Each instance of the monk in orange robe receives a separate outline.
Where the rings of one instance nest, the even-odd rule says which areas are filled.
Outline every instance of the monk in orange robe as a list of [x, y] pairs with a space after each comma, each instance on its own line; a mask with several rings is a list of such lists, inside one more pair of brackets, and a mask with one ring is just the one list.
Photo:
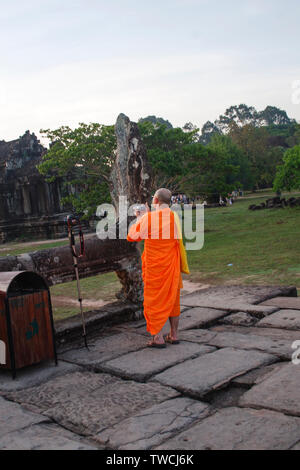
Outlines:
[[[153, 337], [148, 346], [162, 348], [166, 347], [165, 341], [174, 344], [178, 344], [178, 330], [180, 310], [180, 290], [183, 286], [181, 277], [179, 244], [178, 235], [174, 218], [174, 214], [169, 207], [171, 200], [171, 192], [164, 188], [157, 190], [153, 198], [152, 204], [156, 210], [150, 212], [149, 206], [144, 214], [136, 213], [137, 217], [136, 223], [130, 227], [127, 238], [131, 242], [136, 242], [144, 240], [144, 250], [142, 256], [142, 273], [144, 285], [144, 314], [147, 324], [147, 330]], [[162, 329], [169, 318], [170, 324], [170, 333], [163, 338]]]

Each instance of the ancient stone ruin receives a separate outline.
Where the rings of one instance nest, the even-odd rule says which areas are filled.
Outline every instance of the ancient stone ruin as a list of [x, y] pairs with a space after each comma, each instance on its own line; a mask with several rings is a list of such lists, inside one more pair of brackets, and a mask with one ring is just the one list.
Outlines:
[[296, 197], [291, 197], [287, 199], [285, 198], [281, 198], [280, 196], [276, 196], [276, 197], [268, 199], [264, 202], [260, 203], [259, 205], [253, 204], [248, 207], [248, 209], [253, 211], [258, 210], [267, 209], [280, 208], [291, 207], [300, 206], [300, 197], [294, 198]]
[[[129, 204], [146, 202], [150, 195], [152, 182], [151, 171], [147, 160], [146, 151], [141, 139], [137, 125], [129, 120], [125, 115], [121, 114], [118, 118], [116, 123], [117, 153], [114, 167], [111, 176], [112, 198], [118, 210], [118, 195], [127, 195]], [[79, 273], [81, 278], [95, 275], [99, 273], [115, 271], [121, 281], [122, 289], [118, 297], [124, 300], [129, 300], [133, 302], [141, 302], [143, 298], [143, 286], [142, 282], [140, 252], [135, 243], [129, 243], [125, 240], [119, 239], [111, 239], [101, 240], [96, 235], [86, 240], [86, 256], [79, 259]], [[8, 256], [0, 259], [0, 271], [31, 270], [40, 274], [52, 285], [75, 279], [72, 255], [69, 246], [64, 246], [45, 250], [41, 250], [17, 256]]]
[[63, 209], [60, 202], [61, 194], [61, 181], [50, 183], [46, 182], [44, 178], [35, 167], [41, 162], [42, 156], [46, 151], [35, 135], [27, 131], [24, 135], [18, 139], [8, 142], [0, 141], [0, 243], [20, 237], [30, 238], [31, 234], [35, 238], [53, 238], [65, 235], [65, 226], [62, 215]]

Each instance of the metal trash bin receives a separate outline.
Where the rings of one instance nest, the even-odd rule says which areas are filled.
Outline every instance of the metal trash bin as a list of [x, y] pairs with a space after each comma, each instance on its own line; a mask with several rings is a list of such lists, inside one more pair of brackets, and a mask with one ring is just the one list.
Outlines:
[[47, 283], [41, 276], [34, 272], [26, 271], [11, 272], [0, 272], [0, 339], [6, 346], [5, 363], [0, 364], [0, 369], [7, 369], [12, 371], [13, 378], [16, 378], [16, 370], [46, 360], [53, 359], [57, 365], [57, 356], [54, 335], [54, 328], [51, 303], [50, 292]]

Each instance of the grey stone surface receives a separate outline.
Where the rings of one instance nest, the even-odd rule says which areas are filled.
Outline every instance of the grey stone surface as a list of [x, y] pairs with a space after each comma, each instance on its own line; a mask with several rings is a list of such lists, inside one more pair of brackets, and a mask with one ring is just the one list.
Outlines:
[[179, 395], [169, 387], [158, 387], [150, 383], [146, 384], [136, 383], [132, 381], [124, 381], [120, 380], [120, 382], [108, 385], [92, 392], [89, 395], [81, 391], [72, 397], [67, 401], [61, 402], [43, 413], [64, 427], [74, 432], [84, 435], [93, 435], [102, 431], [103, 429], [113, 425], [133, 415], [142, 410], [162, 401]]
[[[231, 309], [237, 305], [242, 303], [246, 305], [252, 305], [260, 303], [270, 298], [286, 295], [287, 296], [295, 296], [297, 293], [295, 287], [273, 286], [249, 286], [234, 285], [230, 286], [217, 286], [202, 290], [199, 290], [187, 295], [182, 296], [181, 301], [182, 305], [187, 306], [195, 307], [195, 306], [225, 309]], [[248, 311], [241, 308], [241, 309], [235, 311]]]
[[234, 332], [243, 334], [248, 335], [252, 335], [265, 337], [275, 339], [279, 339], [291, 341], [291, 343], [299, 338], [299, 332], [297, 331], [288, 330], [277, 328], [246, 327], [226, 325], [220, 325], [209, 328], [209, 331], [213, 333], [220, 332]]
[[300, 310], [300, 297], [274, 297], [276, 298], [269, 299], [260, 304], [262, 305], [275, 306], [281, 309], [293, 309]]
[[122, 377], [140, 381], [144, 381], [148, 379], [152, 376], [174, 365], [182, 362], [190, 358], [205, 354], [215, 350], [213, 347], [196, 344], [194, 343], [181, 341], [179, 345], [170, 345], [169, 343], [165, 349], [146, 348], [139, 351], [130, 353], [116, 359], [107, 362], [102, 365], [103, 370], [106, 372], [112, 373]]
[[11, 402], [0, 397], [0, 438], [11, 432], [21, 428], [23, 428], [32, 424], [36, 424], [45, 421], [50, 421], [43, 416], [39, 414], [29, 412], [16, 403]]
[[[203, 290], [183, 297], [180, 322], [180, 345], [168, 345], [165, 350], [145, 348], [149, 336], [144, 319], [124, 323], [124, 316], [100, 330], [96, 328], [89, 331], [89, 351], [83, 347], [82, 338], [71, 342], [67, 333], [60, 337], [63, 347], [59, 346], [59, 366], [55, 367], [52, 361], [18, 371], [17, 380], [13, 381], [9, 372], [0, 371], [0, 448], [7, 449], [149, 449], [155, 447], [175, 449], [213, 448], [260, 449], [300, 449], [299, 367], [291, 363], [293, 342], [300, 339], [298, 329], [287, 329], [286, 325], [271, 327], [263, 326], [283, 314], [279, 309], [286, 305], [283, 311], [290, 321], [294, 321], [290, 315], [300, 315], [300, 309], [295, 309], [295, 297], [275, 299], [274, 305], [264, 305], [267, 297], [295, 295], [295, 289], [289, 288], [225, 286]], [[168, 321], [163, 332], [170, 331]], [[128, 311], [128, 318], [134, 319], [133, 313]], [[259, 323], [258, 318], [270, 315]], [[279, 362], [280, 358], [290, 362]], [[206, 403], [200, 402], [202, 396]]]
[[266, 327], [279, 328], [295, 330], [300, 330], [300, 310], [286, 309], [288, 310], [281, 310], [258, 322], [257, 327]]
[[193, 329], [189, 330], [181, 331], [179, 336], [181, 340], [194, 342], [197, 343], [207, 343], [213, 338], [217, 335], [217, 333], [204, 329]]
[[23, 429], [15, 431], [0, 437], [0, 449], [3, 450], [96, 450], [98, 449], [97, 445], [88, 442], [76, 435], [54, 424], [43, 424], [30, 426]]
[[261, 336], [252, 335], [248, 335], [232, 332], [225, 332], [223, 333], [219, 333], [211, 339], [208, 343], [213, 346], [220, 348], [231, 347], [239, 349], [252, 350], [257, 350], [268, 353], [273, 354], [283, 359], [291, 359], [291, 344], [289, 340], [275, 339], [268, 338]]
[[16, 379], [12, 380], [12, 376], [10, 371], [0, 370], [0, 393], [10, 391], [19, 390], [39, 385], [54, 377], [63, 376], [68, 373], [82, 369], [76, 365], [59, 360], [56, 367], [53, 361], [45, 362], [21, 369], [17, 371]]
[[255, 369], [245, 374], [234, 379], [232, 382], [237, 385], [249, 387], [262, 381], [275, 371], [281, 370], [280, 369], [280, 368], [285, 366], [287, 362], [279, 362], [281, 363], [277, 363], [270, 365], [266, 366]]
[[180, 317], [179, 330], [186, 330], [194, 328], [198, 328], [211, 323], [227, 315], [227, 311], [210, 308], [195, 307], [195, 308], [188, 309], [183, 312]]
[[[274, 337], [275, 338], [252, 334], [247, 334], [244, 328], [241, 333], [233, 331], [223, 331], [222, 327], [220, 333], [215, 327], [214, 331], [201, 329], [188, 330], [180, 333], [180, 338], [188, 341], [210, 345], [218, 347], [218, 348], [231, 347], [239, 349], [256, 350], [273, 354], [283, 359], [290, 359], [291, 355], [291, 340]], [[256, 331], [261, 331], [257, 327]]]
[[300, 419], [272, 411], [266, 410], [241, 409], [236, 407], [226, 408], [207, 418], [159, 446], [155, 449], [164, 450], [169, 450], [173, 449], [184, 450], [202, 450], [206, 449], [215, 450], [281, 450], [291, 448], [299, 439]]
[[209, 412], [209, 405], [198, 401], [187, 398], [176, 398], [151, 407], [121, 422], [116, 425], [105, 430], [93, 438], [112, 449], [137, 450], [148, 449], [159, 444], [184, 428], [197, 420], [205, 418]]
[[10, 398], [22, 403], [33, 405], [45, 415], [67, 429], [82, 435], [92, 435], [98, 433], [106, 427], [111, 426], [128, 417], [148, 407], [179, 395], [177, 392], [170, 388], [151, 383], [147, 384], [136, 383], [131, 381], [126, 381], [104, 374], [97, 374], [89, 372], [71, 374], [67, 377], [55, 379], [39, 387], [13, 393]]
[[219, 321], [221, 322], [221, 323], [240, 326], [245, 326], [254, 325], [257, 321], [257, 319], [249, 314], [250, 313], [242, 312], [238, 312], [227, 316]]
[[268, 315], [269, 315], [278, 310], [278, 308], [276, 307], [271, 306], [251, 305], [237, 302], [232, 304], [230, 311], [233, 312], [244, 311], [250, 314], [259, 319], [259, 318], [263, 318]]
[[247, 391], [240, 401], [240, 405], [245, 407], [264, 408], [270, 409], [297, 416], [300, 416], [300, 394], [299, 390], [300, 378], [300, 366], [289, 363], [283, 367], [273, 373], [264, 380]]
[[99, 390], [102, 386], [113, 384], [117, 385], [119, 383], [119, 379], [106, 374], [97, 374], [85, 371], [86, 372], [76, 372], [57, 377], [39, 386], [15, 392], [5, 393], [8, 398], [17, 402], [32, 405], [36, 407], [42, 411], [61, 403], [76, 398], [77, 393], [89, 394], [95, 390]]
[[197, 358], [186, 361], [182, 364], [177, 365], [155, 376], [153, 380], [160, 382], [162, 384], [171, 386], [180, 391], [193, 397], [201, 397], [210, 392], [226, 385], [234, 378], [262, 365], [273, 363], [275, 359], [272, 355], [254, 351], [239, 350], [231, 348], [225, 348]]
[[67, 361], [81, 365], [88, 365], [96, 368], [97, 364], [114, 358], [126, 353], [140, 349], [145, 347], [147, 340], [142, 336], [125, 330], [123, 333], [116, 334], [109, 336], [99, 338], [91, 344], [89, 344], [89, 351], [84, 347], [77, 349], [71, 350], [60, 355], [61, 358]]

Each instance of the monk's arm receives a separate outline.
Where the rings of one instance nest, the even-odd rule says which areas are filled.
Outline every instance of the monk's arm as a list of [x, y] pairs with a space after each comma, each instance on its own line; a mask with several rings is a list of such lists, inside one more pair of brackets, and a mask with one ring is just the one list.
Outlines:
[[127, 241], [132, 242], [138, 242], [146, 238], [147, 238], [148, 228], [148, 216], [149, 215], [145, 214], [134, 224], [130, 227], [127, 237]]
[[128, 232], [127, 239], [127, 241], [132, 242], [136, 242], [141, 241], [140, 232], [140, 223], [138, 222], [131, 226]]

